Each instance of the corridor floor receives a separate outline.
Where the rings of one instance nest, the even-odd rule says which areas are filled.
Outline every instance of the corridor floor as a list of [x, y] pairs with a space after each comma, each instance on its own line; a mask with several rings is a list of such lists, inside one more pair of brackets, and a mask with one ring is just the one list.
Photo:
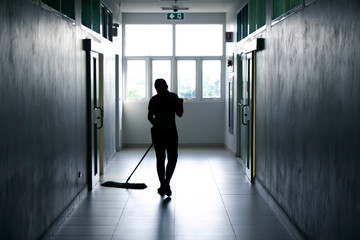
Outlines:
[[[177, 167], [171, 183], [173, 194], [171, 198], [163, 197], [157, 194], [158, 182], [155, 164], [155, 154], [153, 148], [133, 176], [129, 182], [146, 183], [149, 188], [142, 190], [131, 190], [103, 187], [98, 184], [79, 204], [60, 227], [52, 239], [59, 240], [76, 240], [80, 239], [95, 240], [211, 240], [294, 239], [292, 235], [255, 187], [249, 183], [242, 166], [230, 153], [223, 148], [180, 148]], [[101, 183], [108, 180], [124, 182], [147, 149], [125, 149], [115, 155], [106, 168]]]

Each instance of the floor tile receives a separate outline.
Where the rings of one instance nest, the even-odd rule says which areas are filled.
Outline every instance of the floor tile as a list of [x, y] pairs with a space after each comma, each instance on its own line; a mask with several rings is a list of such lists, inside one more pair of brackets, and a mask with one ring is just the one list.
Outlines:
[[[132, 177], [130, 182], [145, 183], [148, 187], [142, 190], [112, 188], [102, 187], [99, 183], [74, 210], [56, 233], [53, 239], [58, 240], [80, 240], [84, 239], [91, 240], [197, 240], [223, 240], [292, 239], [283, 224], [246, 176], [242, 165], [229, 152], [222, 148], [180, 148], [177, 168], [171, 182], [172, 196], [168, 197], [157, 194], [159, 183], [156, 171], [156, 162], [153, 148]], [[146, 150], [144, 147], [140, 149], [125, 149], [114, 155], [105, 169], [105, 175], [101, 177], [101, 182], [108, 181], [115, 181], [124, 182]]]

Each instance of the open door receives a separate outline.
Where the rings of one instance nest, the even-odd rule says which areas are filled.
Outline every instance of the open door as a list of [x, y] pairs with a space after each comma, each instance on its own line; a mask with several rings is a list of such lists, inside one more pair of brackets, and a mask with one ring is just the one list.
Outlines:
[[96, 184], [99, 180], [100, 171], [99, 167], [100, 153], [100, 145], [101, 141], [100, 136], [100, 131], [103, 126], [103, 108], [100, 104], [100, 82], [99, 59], [99, 54], [89, 50], [87, 59], [88, 87], [88, 153], [89, 157], [88, 170], [88, 187], [90, 191]]
[[255, 177], [255, 117], [255, 86], [254, 55], [254, 51], [249, 53], [244, 53], [238, 56], [237, 60], [238, 66], [238, 83], [239, 89], [238, 96], [238, 113], [239, 111], [238, 120], [238, 156], [244, 161], [246, 169], [246, 174], [251, 182], [253, 182]]

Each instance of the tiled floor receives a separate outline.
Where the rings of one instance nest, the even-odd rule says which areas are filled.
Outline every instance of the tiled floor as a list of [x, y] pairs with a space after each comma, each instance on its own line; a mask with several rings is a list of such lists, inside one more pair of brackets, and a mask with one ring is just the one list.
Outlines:
[[[170, 198], [162, 197], [157, 194], [158, 182], [155, 167], [155, 156], [153, 148], [129, 182], [146, 183], [149, 187], [144, 190], [131, 190], [102, 187], [97, 185], [78, 206], [59, 229], [53, 239], [60, 240], [80, 239], [93, 240], [210, 240], [294, 239], [286, 229], [283, 224], [254, 186], [250, 184], [241, 165], [229, 152], [222, 148], [180, 148], [178, 163], [171, 185], [174, 195]], [[106, 173], [101, 181], [110, 180], [124, 182], [144, 153], [146, 149], [126, 149], [116, 154], [106, 169]]]

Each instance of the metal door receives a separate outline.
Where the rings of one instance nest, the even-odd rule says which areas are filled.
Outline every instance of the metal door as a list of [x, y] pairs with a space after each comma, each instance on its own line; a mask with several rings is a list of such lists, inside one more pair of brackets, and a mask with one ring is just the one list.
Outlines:
[[99, 180], [99, 151], [100, 135], [99, 131], [103, 126], [103, 109], [100, 105], [99, 96], [100, 98], [99, 89], [99, 54], [94, 52], [89, 51], [90, 56], [88, 59], [89, 86], [88, 91], [88, 99], [89, 131], [89, 174], [88, 185], [90, 190], [94, 187]]
[[239, 110], [238, 127], [239, 125], [238, 149], [240, 158], [245, 162], [246, 170], [246, 174], [249, 178], [252, 183], [254, 181], [255, 173], [254, 143], [254, 78], [255, 74], [254, 69], [253, 52], [249, 53], [243, 54], [238, 58], [238, 62], [239, 86], [239, 100], [238, 104]]

